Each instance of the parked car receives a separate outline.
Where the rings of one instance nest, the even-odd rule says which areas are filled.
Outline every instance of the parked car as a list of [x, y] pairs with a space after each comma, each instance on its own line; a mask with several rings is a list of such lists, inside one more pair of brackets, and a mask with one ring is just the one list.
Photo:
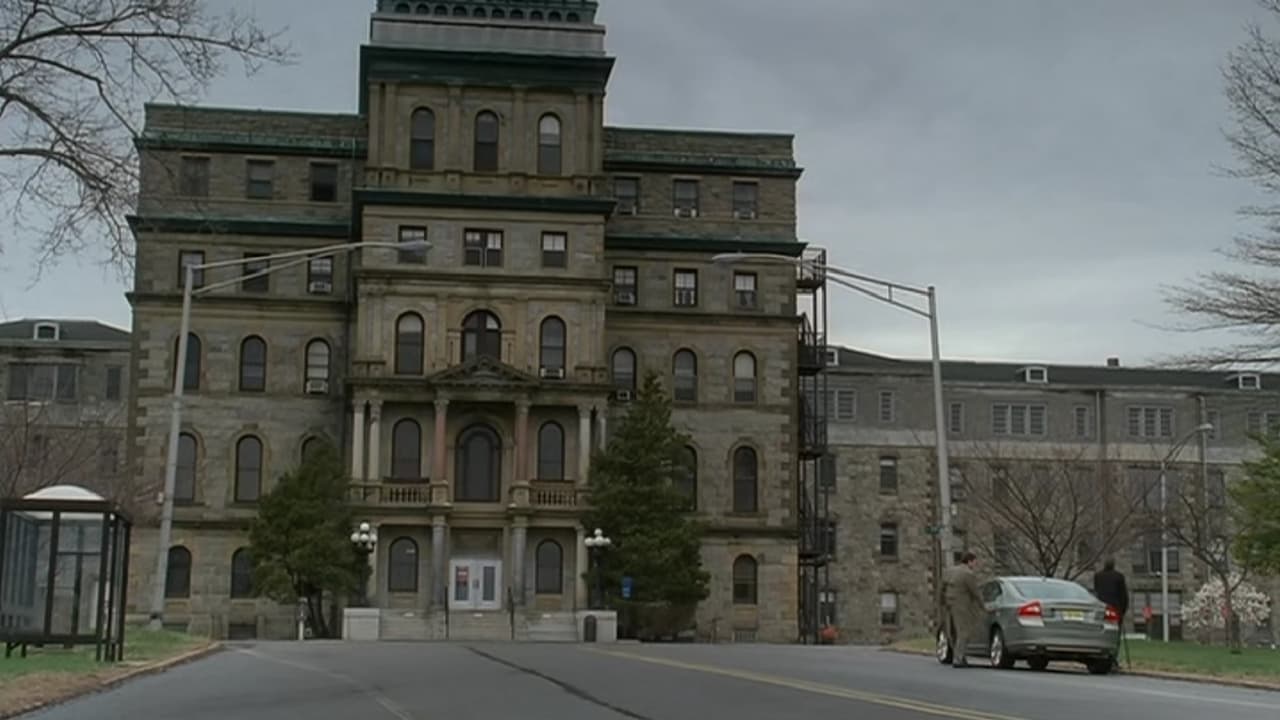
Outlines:
[[[1083, 663], [1092, 674], [1108, 674], [1114, 666], [1119, 638], [1119, 615], [1116, 609], [1103, 603], [1081, 585], [1071, 581], [1043, 577], [1003, 576], [984, 583], [981, 590], [986, 607], [986, 615], [982, 631], [975, 634], [965, 652], [966, 656], [986, 656], [993, 667], [1007, 669], [1022, 659], [1034, 670], [1042, 670], [1052, 661], [1074, 661]], [[955, 649], [951, 647], [949, 627], [940, 626], [936, 635], [936, 658], [943, 664], [951, 663]]]

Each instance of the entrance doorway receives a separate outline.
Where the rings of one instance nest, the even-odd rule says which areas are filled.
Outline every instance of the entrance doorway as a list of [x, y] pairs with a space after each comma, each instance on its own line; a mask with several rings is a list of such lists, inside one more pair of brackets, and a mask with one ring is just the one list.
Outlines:
[[500, 610], [502, 606], [502, 589], [501, 560], [454, 559], [450, 564], [451, 589], [449, 599], [450, 610], [475, 611]]

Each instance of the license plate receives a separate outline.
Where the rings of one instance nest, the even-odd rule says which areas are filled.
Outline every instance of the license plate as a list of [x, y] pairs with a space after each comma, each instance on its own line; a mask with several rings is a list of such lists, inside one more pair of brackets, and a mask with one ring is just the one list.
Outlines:
[[1062, 611], [1062, 618], [1067, 621], [1081, 622], [1085, 620], [1085, 613], [1082, 611], [1074, 611], [1068, 610], [1066, 611]]

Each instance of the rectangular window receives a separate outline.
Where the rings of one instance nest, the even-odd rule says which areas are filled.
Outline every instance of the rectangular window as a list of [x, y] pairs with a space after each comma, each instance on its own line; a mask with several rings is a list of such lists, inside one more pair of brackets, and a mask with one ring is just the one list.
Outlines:
[[823, 536], [821, 551], [827, 554], [829, 560], [835, 560], [837, 555], [837, 523], [833, 521], [829, 521], [825, 526]]
[[893, 457], [881, 457], [879, 461], [880, 467], [880, 484], [879, 482], [880, 493], [884, 495], [896, 495], [898, 492], [898, 465], [897, 458]]
[[828, 589], [819, 593], [819, 605], [818, 609], [819, 619], [819, 624], [823, 626], [835, 626], [837, 622], [838, 593], [834, 590]]
[[1214, 427], [1208, 434], [1208, 439], [1213, 440], [1218, 440], [1221, 436], [1221, 420], [1219, 411], [1215, 410], [1209, 410], [1206, 414], [1207, 422]]
[[1043, 436], [1047, 433], [1046, 420], [1046, 406], [1042, 405], [1014, 404], [996, 404], [992, 406], [993, 433], [999, 435], [1030, 436]]
[[619, 215], [638, 215], [640, 208], [640, 180], [636, 178], [620, 178], [614, 178], [614, 193], [617, 204], [617, 211]]
[[674, 214], [679, 217], [697, 217], [699, 213], [699, 184], [697, 180], [679, 179], [673, 181], [673, 202]]
[[310, 168], [310, 199], [314, 202], [336, 202], [338, 198], [338, 165], [333, 163], [311, 163]]
[[674, 305], [678, 307], [692, 307], [697, 305], [698, 298], [697, 279], [697, 270], [675, 270], [673, 278], [674, 294]]
[[891, 423], [895, 421], [896, 413], [896, 401], [895, 392], [891, 390], [881, 390], [879, 394], [879, 418], [881, 422], [887, 423]]
[[638, 296], [638, 269], [634, 267], [626, 267], [621, 266], [613, 268], [613, 287], [615, 304], [625, 306], [633, 306], [637, 304]]
[[1262, 413], [1254, 411], [1247, 413], [1246, 429], [1249, 434], [1257, 434], [1261, 433], [1262, 427]]
[[1174, 429], [1173, 409], [1169, 407], [1149, 406], [1132, 406], [1127, 408], [1127, 427], [1129, 436], [1143, 438], [1163, 438], [1172, 437]]
[[182, 157], [179, 184], [179, 190], [181, 195], [189, 197], [208, 197], [210, 190], [210, 172], [211, 160], [207, 157]]
[[755, 219], [758, 215], [758, 184], [753, 182], [733, 182], [733, 214], [736, 219]]
[[1092, 436], [1092, 415], [1088, 406], [1076, 406], [1073, 411], [1074, 427], [1075, 436], [1078, 438], [1088, 438]]
[[1226, 498], [1226, 483], [1224, 470], [1220, 468], [1209, 468], [1207, 478], [1208, 486], [1207, 491], [1208, 503], [1211, 508], [1221, 508], [1225, 506]]
[[542, 237], [542, 263], [544, 268], [567, 268], [567, 234], [557, 232], [543, 232]]
[[311, 258], [307, 267], [307, 288], [309, 294], [322, 295], [331, 294], [333, 290], [334, 274], [334, 260], [332, 256]]
[[464, 234], [464, 264], [468, 266], [485, 267], [501, 267], [503, 263], [503, 235], [502, 231], [482, 230], [466, 230]]
[[898, 555], [898, 527], [896, 523], [882, 523], [880, 526], [879, 543], [879, 555], [883, 558], [896, 558]]
[[734, 272], [734, 279], [735, 300], [737, 309], [756, 309], [758, 304], [757, 279], [756, 273], [746, 273]]
[[[401, 264], [426, 264], [428, 248], [424, 245], [397, 250], [397, 262]], [[427, 228], [418, 226], [401, 226], [398, 231], [398, 242], [405, 245], [413, 243], [425, 243], [427, 236]]]
[[65, 364], [23, 364], [15, 363], [8, 366], [8, 400], [40, 402], [74, 402], [78, 399], [77, 386], [77, 366]]
[[121, 399], [122, 391], [122, 368], [119, 366], [109, 366], [106, 368], [105, 389], [105, 398], [109, 401], [117, 401]]
[[829, 453], [822, 455], [819, 460], [819, 477], [820, 487], [827, 490], [833, 489], [837, 486], [838, 464], [838, 459], [836, 455]]
[[827, 390], [827, 399], [826, 414], [828, 418], [841, 421], [851, 421], [855, 420], [856, 404], [856, 391], [847, 389]]
[[[205, 264], [205, 255], [203, 251], [183, 250], [179, 252], [179, 274], [177, 283], [179, 288], [184, 288], [186, 280], [186, 271], [188, 266], [197, 266]], [[203, 287], [204, 283], [204, 270], [201, 268], [196, 268], [193, 273], [192, 282], [193, 289], [197, 289]]]
[[899, 623], [898, 606], [898, 595], [893, 592], [882, 592], [880, 595], [880, 624], [883, 626], [897, 626]]
[[247, 160], [247, 179], [246, 196], [250, 199], [261, 199], [268, 200], [273, 198], [274, 173], [275, 165], [274, 161], [264, 160]]
[[[242, 292], [264, 293], [269, 291], [270, 274], [265, 274], [269, 267], [269, 260], [263, 259], [249, 259], [254, 258], [265, 258], [267, 254], [263, 253], [245, 253], [243, 257], [248, 261], [243, 266]], [[265, 273], [260, 275], [257, 273]]]
[[948, 432], [955, 434], [959, 434], [963, 432], [964, 424], [964, 404], [961, 402], [954, 402], [949, 404], [948, 428]]

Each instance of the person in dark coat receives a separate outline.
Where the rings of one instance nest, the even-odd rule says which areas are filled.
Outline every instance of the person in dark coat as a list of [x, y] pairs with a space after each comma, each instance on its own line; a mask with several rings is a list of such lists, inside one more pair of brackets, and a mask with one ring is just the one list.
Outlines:
[[[1093, 582], [1095, 594], [1099, 600], [1116, 609], [1119, 616], [1119, 624], [1118, 643], [1124, 634], [1124, 623], [1129, 603], [1129, 593], [1125, 576], [1115, 568], [1115, 560], [1110, 558], [1105, 561], [1103, 570], [1094, 574]], [[1116, 655], [1118, 663], [1119, 651], [1118, 646]]]
[[966, 651], [971, 640], [979, 633], [985, 610], [985, 606], [981, 595], [979, 582], [976, 572], [977, 556], [971, 552], [965, 552], [959, 564], [947, 570], [944, 576], [944, 595], [947, 613], [943, 616], [949, 619], [953, 629], [952, 637], [953, 667], [968, 667]]

